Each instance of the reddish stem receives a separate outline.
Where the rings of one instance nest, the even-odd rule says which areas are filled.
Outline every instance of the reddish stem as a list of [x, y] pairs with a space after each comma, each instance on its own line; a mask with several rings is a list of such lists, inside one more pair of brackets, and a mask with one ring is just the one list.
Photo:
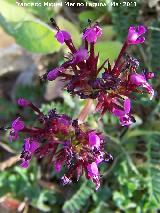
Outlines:
[[38, 114], [44, 116], [44, 115], [36, 106], [31, 103], [29, 106], [31, 107], [33, 111], [37, 112]]
[[117, 59], [113, 68], [113, 72], [118, 66], [121, 58], [125, 52], [128, 46], [128, 45], [127, 41], [125, 41], [123, 46], [119, 54]]
[[65, 43], [72, 53], [75, 53], [76, 51], [76, 49], [72, 41], [65, 41]]
[[83, 123], [87, 117], [91, 110], [91, 108], [93, 104], [93, 100], [92, 99], [88, 99], [86, 102], [85, 106], [84, 106], [79, 115], [78, 118], [79, 123]]
[[88, 42], [89, 41], [85, 40], [85, 49], [89, 50], [88, 49]]
[[92, 62], [93, 59], [94, 61], [94, 43], [93, 41], [90, 45], [90, 61]]

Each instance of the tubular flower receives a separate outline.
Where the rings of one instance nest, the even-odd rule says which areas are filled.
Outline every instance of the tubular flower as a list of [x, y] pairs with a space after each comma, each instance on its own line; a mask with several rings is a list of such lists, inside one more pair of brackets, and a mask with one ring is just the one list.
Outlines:
[[[138, 74], [133, 74], [130, 76], [130, 80], [131, 84], [132, 84], [139, 87], [140, 86], [141, 86], [146, 89], [146, 91], [150, 94], [150, 98], [151, 100], [154, 96], [154, 91], [152, 87], [147, 81], [146, 77], [144, 75]], [[155, 75], [150, 76], [152, 75], [149, 76], [148, 74], [149, 78], [155, 77], [153, 76]]]
[[89, 143], [90, 147], [94, 148], [95, 147], [99, 148], [100, 146], [100, 140], [99, 136], [92, 132], [90, 133], [89, 134]]
[[60, 74], [62, 71], [63, 73], [63, 68], [57, 68], [55, 69], [54, 69], [48, 72], [47, 77], [47, 79], [51, 81], [56, 79]]
[[[100, 185], [100, 173], [98, 167], [100, 163], [104, 162], [108, 162], [112, 160], [112, 156], [104, 151], [104, 139], [101, 133], [88, 129], [87, 125], [83, 124], [79, 125], [77, 120], [73, 120], [65, 114], [57, 114], [55, 110], [50, 110], [46, 116], [35, 106], [30, 101], [31, 107], [36, 112], [38, 121], [40, 123], [39, 127], [31, 127], [29, 128], [25, 126], [24, 122], [17, 118], [12, 124], [11, 133], [14, 129], [18, 137], [21, 133], [24, 138], [24, 142], [21, 155], [20, 157], [22, 161], [21, 167], [26, 168], [28, 167], [31, 160], [34, 156], [39, 159], [49, 156], [52, 158], [52, 163], [56, 172], [60, 172], [63, 166], [67, 170], [61, 179], [63, 184], [71, 183], [75, 176], [78, 180], [81, 175], [85, 174], [87, 178], [95, 183], [97, 190]], [[19, 104], [21, 99], [19, 99], [18, 102]]]
[[83, 34], [83, 39], [90, 43], [94, 42], [94, 43], [98, 40], [96, 39], [102, 35], [102, 29], [97, 25], [94, 26], [86, 29], [85, 30]]
[[129, 27], [129, 29], [127, 38], [127, 42], [130, 46], [132, 44], [136, 44], [143, 43], [145, 41], [145, 37], [142, 37], [142, 35], [146, 32], [146, 28], [143, 26], [138, 26], [137, 28], [133, 26]]
[[21, 162], [21, 167], [23, 168], [27, 168], [29, 165], [30, 159], [31, 161], [32, 156], [37, 149], [38, 149], [39, 145], [39, 143], [38, 142], [34, 140], [29, 138], [25, 138], [24, 143], [23, 150], [21, 154], [22, 164]]
[[24, 127], [24, 123], [20, 118], [19, 116], [17, 119], [12, 122], [12, 127], [10, 131], [10, 139], [11, 143], [12, 141], [17, 139], [18, 138], [18, 134]]
[[60, 42], [62, 44], [66, 41], [71, 40], [71, 36], [70, 35], [67, 31], [61, 30], [60, 30], [56, 33], [55, 37], [59, 43]]
[[129, 98], [128, 100], [127, 98], [124, 102], [123, 110], [117, 109], [114, 108], [113, 110], [113, 114], [118, 117], [119, 117], [121, 125], [123, 126], [132, 124], [133, 123], [130, 114], [129, 116], [131, 106]]
[[30, 104], [31, 103], [27, 100], [23, 98], [19, 98], [17, 102], [19, 106], [26, 107], [24, 106], [29, 106]]
[[[151, 86], [147, 81], [155, 76], [151, 71], [142, 75], [137, 72], [139, 65], [139, 61], [131, 56], [127, 54], [127, 48], [132, 44], [136, 44], [143, 43], [145, 39], [143, 35], [146, 31], [145, 27], [141, 25], [137, 27], [132, 26], [129, 28], [127, 37], [117, 58], [115, 61], [114, 66], [111, 66], [108, 58], [101, 64], [103, 65], [98, 66], [99, 52], [97, 55], [95, 52], [95, 48], [97, 40], [102, 34], [102, 30], [97, 23], [94, 25], [92, 27], [90, 22], [90, 26], [84, 30], [82, 38], [84, 45], [77, 50], [74, 45], [72, 39], [64, 41], [70, 51], [70, 55], [66, 57], [66, 61], [58, 68], [56, 68], [49, 72], [47, 76], [47, 79], [52, 81], [58, 77], [62, 79], [65, 83], [65, 89], [72, 95], [76, 95], [83, 99], [96, 99], [97, 103], [96, 110], [101, 113], [101, 117], [107, 111], [111, 113], [119, 119], [121, 125], [129, 125], [133, 122], [136, 122], [130, 112], [124, 114], [124, 117], [117, 114], [115, 110], [123, 110], [123, 103], [126, 99], [132, 101], [133, 94], [137, 94], [144, 93], [140, 87], [144, 88], [146, 93], [149, 93], [153, 99], [154, 92]], [[56, 24], [58, 31], [60, 31]], [[46, 75], [44, 75], [45, 80]]]

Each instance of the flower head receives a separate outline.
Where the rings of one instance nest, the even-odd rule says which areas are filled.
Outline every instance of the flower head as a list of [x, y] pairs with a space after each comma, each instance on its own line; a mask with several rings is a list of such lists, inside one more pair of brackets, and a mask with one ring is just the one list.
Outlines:
[[125, 99], [124, 103], [123, 110], [114, 108], [113, 110], [113, 114], [118, 117], [122, 126], [126, 126], [132, 124], [132, 122], [133, 124], [132, 119], [129, 113], [130, 113], [131, 106], [130, 99]]
[[98, 135], [93, 132], [89, 133], [89, 145], [94, 148], [94, 147], [99, 148], [100, 146], [100, 139]]
[[136, 44], [143, 43], [145, 41], [145, 37], [142, 37], [142, 35], [146, 32], [146, 28], [142, 25], [138, 26], [137, 28], [133, 26], [129, 27], [127, 39], [127, 43], [130, 45], [132, 44]]
[[155, 77], [155, 74], [152, 72], [147, 72], [146, 74], [145, 72], [145, 77], [147, 80], [151, 79]]
[[14, 129], [14, 131], [18, 132], [24, 128], [24, 122], [22, 121], [20, 117], [17, 118], [17, 119], [12, 122], [12, 129]]
[[[129, 28], [128, 35], [116, 60], [114, 66], [112, 66], [107, 58], [99, 67], [98, 63], [99, 59], [99, 54], [100, 53], [96, 54], [95, 49], [97, 39], [102, 35], [102, 30], [97, 23], [95, 25], [91, 25], [91, 22], [89, 21], [90, 26], [83, 31], [83, 47], [76, 49], [73, 42], [70, 38], [70, 36], [66, 36], [63, 30], [61, 32], [56, 24], [56, 29], [58, 30], [57, 34], [61, 38], [61, 42], [65, 41], [66, 44], [70, 51], [70, 52], [65, 58], [65, 62], [59, 67], [54, 69], [48, 73], [44, 77], [51, 81], [56, 79], [58, 77], [65, 82], [65, 88], [72, 96], [76, 95], [83, 99], [95, 99], [97, 102], [96, 111], [100, 112], [102, 117], [107, 111], [118, 117], [120, 121], [121, 125], [127, 125], [131, 124], [135, 120], [131, 114], [123, 104], [125, 104], [126, 100], [131, 100], [132, 94], [141, 94], [145, 92], [139, 87], [143, 87], [146, 93], [149, 93], [151, 97], [151, 100], [154, 95], [154, 91], [148, 81], [150, 79], [155, 75], [151, 72], [140, 74], [138, 74], [139, 62], [137, 59], [127, 54], [127, 48], [129, 48], [131, 44], [143, 43], [145, 39], [143, 35], [146, 31], [145, 27], [141, 25], [137, 27], [132, 26]], [[64, 40], [69, 38], [71, 40]]]
[[29, 163], [32, 158], [32, 156], [37, 149], [38, 149], [39, 145], [39, 143], [37, 141], [33, 140], [30, 138], [25, 138], [24, 143], [23, 150], [21, 154], [22, 164], [21, 162], [21, 167], [23, 168], [27, 168], [29, 165]]
[[61, 30], [60, 30], [56, 33], [55, 37], [59, 43], [60, 42], [62, 44], [66, 41], [67, 41], [71, 40], [71, 36], [70, 35], [67, 31]]
[[15, 120], [12, 124], [12, 128], [11, 130], [16, 132], [17, 138], [20, 131], [24, 137], [24, 143], [21, 155], [20, 157], [22, 161], [21, 167], [26, 168], [30, 165], [29, 164], [33, 157], [39, 158], [43, 158], [49, 155], [52, 157], [52, 161], [54, 168], [56, 172], [60, 172], [63, 166], [65, 169], [65, 173], [62, 179], [63, 184], [71, 183], [74, 177], [77, 176], [77, 181], [83, 173], [87, 176], [86, 177], [95, 183], [97, 190], [100, 185], [100, 176], [98, 170], [98, 165], [103, 162], [109, 162], [105, 159], [111, 159], [110, 155], [105, 152], [103, 144], [104, 144], [104, 140], [101, 135], [102, 134], [95, 131], [96, 130], [91, 130], [84, 124], [79, 125], [77, 120], [73, 120], [65, 114], [57, 114], [55, 110], [50, 110], [47, 115], [42, 114], [39, 109], [30, 102], [29, 106], [37, 113], [38, 111], [37, 118], [38, 122], [40, 122], [39, 127], [25, 127], [23, 122], [19, 118]]
[[17, 102], [19, 106], [26, 107], [24, 106], [29, 106], [30, 102], [27, 100], [23, 98], [19, 98]]
[[139, 87], [140, 86], [141, 86], [146, 89], [147, 93], [151, 94], [150, 95], [150, 99], [152, 99], [154, 96], [154, 91], [150, 84], [148, 83], [146, 77], [145, 79], [145, 75], [139, 74], [133, 74], [130, 76], [130, 80], [131, 84], [132, 84]]
[[94, 43], [98, 40], [96, 39], [102, 35], [102, 29], [97, 25], [94, 26], [89, 28], [88, 28], [84, 31], [83, 36], [83, 40], [84, 38], [87, 42], [91, 43], [94, 42]]
[[10, 139], [11, 143], [13, 140], [17, 140], [18, 137], [18, 133], [22, 130], [24, 129], [24, 123], [19, 116], [17, 119], [12, 122], [12, 127], [10, 131]]

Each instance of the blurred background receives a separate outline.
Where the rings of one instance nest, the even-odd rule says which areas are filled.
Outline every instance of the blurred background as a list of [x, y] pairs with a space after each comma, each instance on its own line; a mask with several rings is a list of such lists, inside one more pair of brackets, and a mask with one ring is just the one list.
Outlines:
[[86, 102], [72, 97], [67, 92], [62, 91], [63, 83], [58, 80], [51, 82], [43, 82], [40, 77], [47, 71], [59, 65], [64, 61], [63, 54], [67, 52], [66, 47], [59, 44], [54, 37], [55, 32], [50, 25], [49, 19], [53, 17], [61, 28], [70, 32], [77, 47], [81, 45], [81, 33], [88, 23], [88, 19], [99, 22], [103, 30], [103, 35], [98, 41], [95, 51], [100, 52], [100, 62], [109, 57], [112, 63], [117, 57], [130, 25], [144, 24], [148, 29], [146, 41], [143, 45], [132, 46], [129, 51], [140, 61], [139, 73], [144, 69], [155, 72], [156, 78], [152, 82], [156, 95], [152, 102], [144, 95], [138, 96], [132, 105], [133, 113], [137, 122], [127, 129], [120, 126], [116, 118], [106, 113], [102, 120], [97, 125], [98, 114], [91, 114], [87, 121], [92, 128], [99, 128], [106, 136], [107, 149], [114, 157], [113, 163], [109, 165], [102, 165], [101, 170], [102, 176], [101, 181], [102, 185], [96, 193], [93, 185], [82, 177], [80, 181], [63, 187], [59, 182], [61, 175], [54, 172], [53, 165], [49, 164], [47, 159], [39, 160], [33, 160], [29, 168], [25, 170], [19, 167], [19, 156], [24, 140], [19, 140], [13, 143], [9, 143], [8, 132], [0, 134], [0, 213], [10, 213], [14, 212], [33, 213], [39, 212], [68, 213], [149, 213], [160, 212], [160, 103], [159, 99], [160, 83], [160, 10], [160, 0], [128, 0], [128, 6], [121, 0], [114, 0], [122, 6], [111, 6], [110, 1], [98, 1], [84, 0], [67, 2], [95, 3], [93, 2], [109, 3], [106, 7], [95, 7], [91, 4], [86, 7], [66, 6], [64, 2], [53, 0], [16, 0], [20, 3], [58, 3], [62, 2], [64, 6], [44, 7], [21, 7], [13, 0], [0, 0], [0, 126], [9, 125], [11, 121], [21, 115], [28, 124], [34, 123], [35, 115], [27, 109], [22, 109], [16, 105], [16, 98], [21, 97], [29, 99], [39, 106], [44, 113], [51, 108], [57, 108], [57, 112], [67, 114], [75, 118]]

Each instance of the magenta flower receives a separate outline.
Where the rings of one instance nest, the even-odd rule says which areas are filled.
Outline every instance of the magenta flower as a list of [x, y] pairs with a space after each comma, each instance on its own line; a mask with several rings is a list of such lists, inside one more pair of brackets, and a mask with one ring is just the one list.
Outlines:
[[[127, 48], [132, 44], [136, 44], [144, 42], [145, 38], [143, 36], [147, 29], [143, 26], [133, 27], [132, 25], [129, 29], [127, 39], [124, 43], [122, 48], [115, 62], [114, 66], [111, 66], [108, 58], [103, 62], [101, 66], [98, 65], [99, 57], [99, 52], [97, 55], [95, 52], [95, 48], [97, 39], [102, 35], [102, 30], [97, 23], [95, 25], [91, 25], [91, 22], [89, 21], [90, 26], [83, 31], [83, 47], [81, 47], [77, 50], [72, 40], [64, 41], [71, 52], [65, 57], [66, 61], [58, 68], [55, 69], [44, 75], [43, 79], [54, 80], [58, 77], [65, 82], [65, 88], [72, 96], [76, 95], [83, 99], [95, 99], [97, 102], [96, 111], [101, 113], [101, 118], [107, 111], [113, 114], [115, 113], [118, 118], [119, 118], [121, 125], [128, 125], [135, 121], [135, 120], [131, 114], [126, 112], [127, 108], [120, 107], [123, 100], [132, 97], [131, 94], [135, 93], [140, 94], [144, 92], [137, 87], [141, 86], [151, 95], [151, 99], [154, 95], [154, 92], [147, 80], [153, 78], [154, 74], [150, 72], [146, 73], [146, 72], [142, 75], [138, 76], [137, 71], [139, 65], [139, 61], [135, 58], [127, 54]], [[52, 21], [58, 32], [60, 32], [59, 28], [53, 20]], [[63, 71], [58, 70], [63, 68]], [[63, 34], [61, 32], [60, 36]], [[134, 77], [132, 76], [137, 75]]]
[[84, 48], [80, 48], [79, 51], [78, 49], [76, 53], [74, 53], [72, 63], [76, 63], [76, 64], [88, 59], [89, 57], [88, 51]]
[[23, 122], [19, 118], [15, 120], [12, 124], [11, 131], [15, 132], [18, 138], [20, 131], [24, 138], [24, 143], [21, 155], [20, 157], [22, 161], [21, 167], [26, 168], [28, 167], [33, 157], [42, 158], [50, 156], [56, 172], [60, 172], [63, 167], [65, 169], [65, 173], [62, 178], [63, 184], [71, 183], [75, 176], [78, 180], [81, 175], [85, 174], [86, 177], [95, 183], [97, 190], [100, 185], [100, 182], [98, 169], [98, 165], [103, 162], [110, 162], [113, 157], [104, 150], [104, 140], [101, 133], [99, 133], [94, 130], [90, 130], [87, 125], [83, 124], [83, 128], [78, 124], [78, 120], [73, 120], [65, 114], [57, 114], [55, 110], [50, 110], [46, 116], [35, 106], [30, 101], [28, 107], [29, 107], [36, 112], [37, 118], [38, 127], [26, 127]]
[[129, 125], [133, 123], [131, 118], [129, 114], [130, 112], [131, 106], [130, 99], [125, 99], [124, 103], [123, 110], [117, 109], [113, 109], [113, 114], [118, 117], [122, 126], [125, 126]]
[[129, 99], [125, 99], [124, 104], [123, 110], [118, 109], [114, 109], [114, 115], [118, 116], [119, 117], [124, 116], [124, 115], [129, 113], [131, 108], [131, 104]]
[[[99, 53], [96, 55], [95, 48], [97, 39], [102, 35], [102, 30], [97, 23], [93, 26], [91, 26], [84, 30], [82, 39], [84, 39], [83, 46], [78, 49], [75, 47], [70, 35], [67, 31], [60, 30], [55, 21], [51, 18], [52, 25], [57, 29], [56, 38], [61, 44], [65, 43], [69, 49], [69, 54], [65, 56], [65, 61], [57, 68], [50, 71], [43, 76], [43, 79], [51, 81], [58, 77], [65, 82], [65, 89], [72, 95], [76, 95], [83, 99], [95, 99], [96, 104], [96, 111], [100, 112], [102, 117], [106, 111], [111, 113], [118, 118], [122, 126], [126, 126], [132, 124], [135, 120], [131, 114], [131, 103], [130, 99], [134, 93], [139, 94], [144, 93], [143, 89], [153, 97], [155, 92], [147, 81], [154, 77], [154, 73], [150, 72], [141, 74], [138, 74], [139, 61], [126, 53], [129, 45], [143, 43], [146, 39], [142, 36], [146, 31], [145, 26], [131, 27], [129, 29], [127, 38], [113, 66], [112, 66], [107, 58], [99, 67]], [[33, 157], [39, 158], [49, 157], [54, 168], [55, 172], [65, 171], [61, 179], [64, 185], [72, 182], [75, 178], [79, 180], [80, 176], [84, 175], [95, 184], [97, 190], [100, 185], [100, 176], [99, 166], [103, 163], [110, 163], [114, 158], [105, 151], [104, 142], [104, 138], [101, 133], [89, 128], [84, 122], [82, 125], [78, 119], [73, 119], [64, 114], [57, 114], [55, 109], [51, 109], [47, 114], [43, 114], [33, 103], [25, 99], [21, 98], [16, 102], [23, 107], [29, 107], [36, 113], [37, 117], [36, 126], [26, 126], [20, 117], [13, 121], [10, 131], [10, 140], [16, 140], [20, 133], [24, 138], [24, 143], [20, 158], [22, 159], [21, 167], [26, 168], [28, 167]], [[85, 109], [89, 106], [86, 104]], [[4, 130], [6, 128], [0, 128]]]
[[83, 36], [83, 40], [84, 38], [87, 42], [91, 43], [94, 42], [94, 43], [98, 40], [96, 39], [102, 35], [102, 29], [97, 25], [94, 26], [89, 28], [88, 28], [84, 31]]
[[24, 147], [22, 152], [21, 155], [22, 162], [21, 165], [22, 168], [27, 168], [29, 165], [30, 161], [32, 158], [32, 156], [34, 153], [39, 147], [39, 143], [36, 141], [29, 139], [31, 138], [27, 138], [23, 141], [25, 141], [24, 143]]
[[145, 72], [145, 77], [147, 80], [151, 79], [155, 77], [155, 74], [152, 72], [147, 72], [146, 74]]
[[92, 177], [99, 175], [99, 173], [97, 165], [94, 161], [93, 163], [87, 165], [87, 168], [89, 176]]
[[24, 123], [19, 116], [17, 119], [12, 122], [12, 129], [17, 132], [21, 131], [24, 127]]
[[61, 163], [59, 161], [55, 161], [54, 164], [54, 168], [56, 172], [60, 172], [62, 167]]
[[30, 102], [27, 100], [23, 98], [19, 98], [17, 102], [19, 106], [26, 107], [24, 106], [29, 106]]
[[71, 40], [71, 36], [70, 35], [67, 31], [61, 30], [60, 30], [56, 33], [55, 38], [62, 44], [66, 41], [67, 41]]
[[64, 72], [64, 68], [62, 67], [58, 67], [60, 68], [56, 68], [48, 72], [47, 77], [48, 80], [50, 81], [54, 80]]
[[87, 170], [89, 179], [91, 179], [94, 183], [95, 181], [96, 187], [96, 191], [100, 186], [100, 177], [97, 164], [95, 163], [97, 162], [92, 162], [92, 163], [87, 165]]
[[92, 148], [96, 147], [98, 149], [100, 146], [100, 139], [98, 135], [97, 136], [94, 132], [90, 132], [92, 133], [89, 133], [89, 143], [90, 147], [94, 147]]
[[150, 95], [150, 101], [154, 96], [154, 91], [150, 84], [148, 83], [144, 75], [138, 74], [133, 74], [130, 76], [130, 80], [131, 84], [138, 86], [138, 87], [141, 86], [146, 89], [146, 90]]
[[28, 168], [29, 166], [29, 162], [31, 161], [27, 160], [23, 160], [20, 166], [23, 168]]
[[127, 42], [129, 45], [143, 43], [145, 41], [145, 37], [142, 37], [142, 35], [146, 32], [146, 28], [143, 26], [141, 25], [137, 27], [137, 28], [133, 26], [129, 27], [127, 39]]
[[26, 138], [25, 141], [24, 145], [24, 149], [27, 153], [28, 152], [34, 153], [35, 151], [39, 146], [38, 142], [34, 141], [33, 142], [30, 138]]
[[55, 80], [59, 75], [59, 69], [57, 68], [55, 69], [54, 69], [48, 72], [47, 79], [50, 81]]
[[[96, 155], [96, 161], [95, 161], [97, 165], [104, 161], [108, 162], [107, 161], [107, 159], [105, 159], [104, 155], [105, 157], [105, 153], [101, 151], [100, 152], [99, 150], [98, 155]], [[113, 156], [110, 156], [110, 160], [112, 157]]]
[[17, 140], [18, 138], [18, 134], [23, 128], [24, 130], [24, 123], [19, 116], [17, 119], [12, 122], [12, 127], [10, 131], [10, 140], [11, 142]]
[[139, 74], [135, 73], [137, 74], [132, 74], [130, 77], [131, 84], [132, 83], [136, 85], [136, 86], [140, 86], [145, 83], [146, 83], [146, 80], [144, 75]]

